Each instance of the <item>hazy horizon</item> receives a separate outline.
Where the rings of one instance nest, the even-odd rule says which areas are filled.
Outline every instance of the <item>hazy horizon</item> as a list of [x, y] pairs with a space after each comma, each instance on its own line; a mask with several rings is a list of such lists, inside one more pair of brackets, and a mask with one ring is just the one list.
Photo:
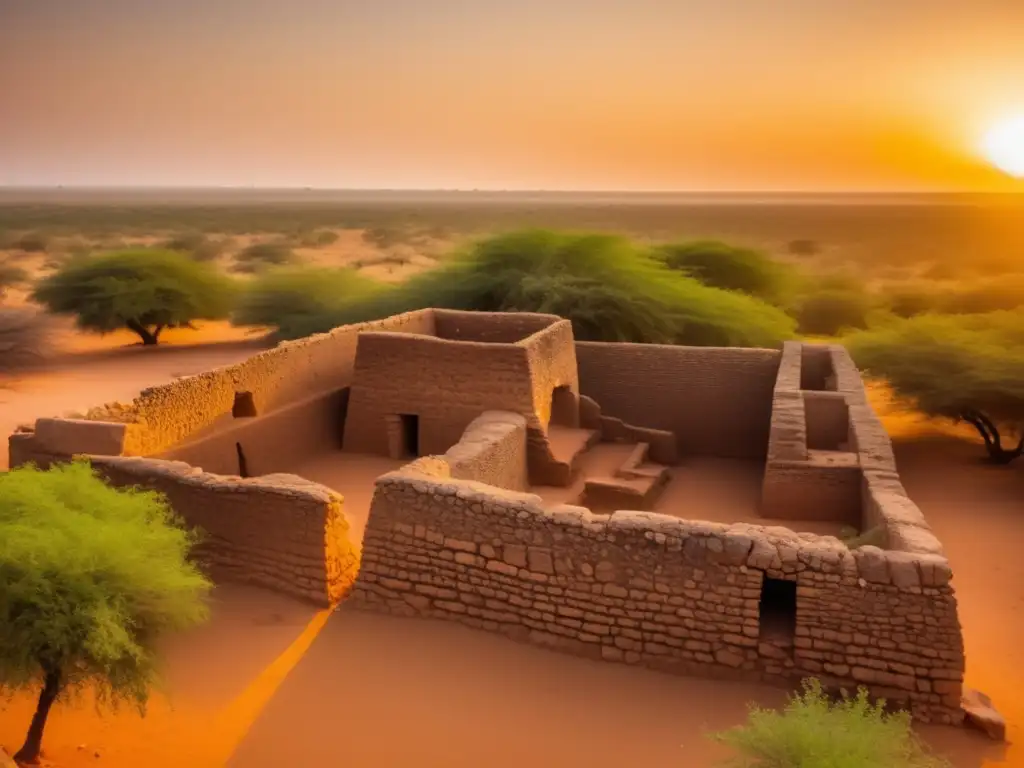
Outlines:
[[8, 107], [0, 124], [0, 186], [13, 187], [226, 188], [704, 193], [952, 193], [1024, 191], [1024, 181], [997, 170], [979, 152], [986, 128], [1024, 110], [1024, 2], [942, 0], [778, 0], [770, 4], [725, 0], [568, 0], [563, 3], [441, 0], [296, 0], [292, 2], [169, 0], [0, 0], [0, 87]]

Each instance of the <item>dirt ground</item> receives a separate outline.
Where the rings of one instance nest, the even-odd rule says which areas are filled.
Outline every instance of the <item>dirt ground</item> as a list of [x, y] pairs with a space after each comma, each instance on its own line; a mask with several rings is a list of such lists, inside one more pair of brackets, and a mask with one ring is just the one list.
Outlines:
[[[344, 609], [329, 615], [261, 590], [218, 587], [211, 625], [166, 641], [166, 694], [157, 695], [145, 720], [130, 710], [99, 718], [87, 700], [61, 706], [52, 713], [45, 740], [46, 759], [66, 768], [162, 766], [373, 766], [550, 766], [578, 765], [711, 766], [724, 754], [705, 734], [741, 722], [748, 701], [777, 705], [783, 694], [773, 689], [666, 676], [564, 656], [452, 625], [365, 615]], [[1024, 475], [1020, 466], [997, 468], [980, 464], [980, 447], [890, 405], [879, 395], [878, 404], [897, 439], [898, 459], [907, 486], [946, 545], [953, 564], [968, 655], [967, 683], [989, 693], [1010, 722], [1010, 748], [999, 747], [963, 730], [923, 728], [925, 738], [961, 768], [1024, 765], [1024, 645], [1024, 559], [1017, 554], [1024, 537]], [[197, 340], [220, 341], [221, 345], [109, 352], [110, 338], [85, 357], [0, 390], [0, 428], [113, 399], [129, 399], [139, 387], [249, 356], [252, 342], [209, 327]], [[17, 696], [0, 709], [0, 744], [14, 750], [23, 736], [34, 704], [32, 696]]]

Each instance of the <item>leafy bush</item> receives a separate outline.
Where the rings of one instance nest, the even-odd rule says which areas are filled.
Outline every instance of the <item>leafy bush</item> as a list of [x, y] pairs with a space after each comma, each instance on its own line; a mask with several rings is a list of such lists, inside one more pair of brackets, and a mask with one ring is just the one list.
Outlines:
[[285, 268], [267, 272], [255, 280], [243, 294], [233, 318], [235, 324], [275, 327], [284, 338], [298, 338], [323, 329], [318, 326], [320, 319], [340, 311], [344, 303], [369, 296], [380, 288], [378, 283], [349, 269], [301, 268]]
[[0, 307], [0, 374], [8, 374], [21, 371], [45, 360], [53, 354], [55, 346], [54, 341], [54, 325], [51, 318], [35, 309], [28, 307]]
[[793, 333], [792, 321], [779, 310], [749, 296], [708, 287], [665, 266], [652, 255], [619, 238], [604, 235], [555, 233], [539, 229], [510, 233], [481, 241], [438, 268], [418, 275], [403, 284], [385, 289], [324, 319], [319, 330], [350, 322], [359, 322], [424, 307], [493, 311], [555, 312], [571, 320], [578, 339], [730, 346], [775, 346]]
[[321, 230], [316, 232], [304, 235], [300, 239], [300, 243], [303, 247], [312, 248], [326, 247], [335, 243], [339, 238], [338, 233], [332, 230]]
[[698, 241], [664, 245], [656, 249], [656, 256], [670, 268], [681, 271], [708, 286], [745, 293], [775, 303], [781, 301], [792, 286], [792, 270], [758, 251], [752, 249], [736, 247], [717, 241]]
[[1008, 275], [1000, 278], [963, 283], [940, 293], [937, 303], [938, 311], [951, 314], [982, 314], [1002, 310], [1010, 310], [1024, 306], [1024, 275]]
[[156, 344], [163, 328], [186, 326], [198, 319], [217, 319], [228, 317], [234, 296], [234, 287], [230, 281], [210, 267], [171, 251], [136, 249], [99, 256], [75, 259], [38, 283], [32, 298], [56, 314], [76, 315], [79, 328], [105, 333], [126, 327], [139, 335], [145, 345]]
[[888, 289], [883, 296], [884, 302], [893, 314], [902, 318], [907, 318], [930, 312], [936, 311], [941, 303], [941, 293], [935, 289], [919, 285], [909, 284]]
[[236, 271], [245, 272], [257, 272], [272, 266], [281, 266], [291, 264], [297, 260], [291, 248], [285, 243], [279, 242], [258, 242], [248, 246], [235, 255]]
[[832, 289], [817, 292], [806, 297], [799, 304], [796, 310], [797, 325], [800, 332], [805, 334], [831, 336], [848, 329], [859, 329], [867, 327], [869, 314], [872, 308], [870, 298], [864, 293], [857, 291]]
[[192, 251], [206, 243], [208, 240], [207, 236], [201, 232], [188, 232], [177, 234], [168, 239], [163, 245], [164, 249], [187, 253]]
[[192, 259], [202, 262], [212, 261], [220, 257], [231, 244], [231, 240], [227, 238], [219, 239], [212, 238], [203, 233], [183, 233], [175, 236], [167, 240], [164, 244], [165, 249], [188, 254]]
[[1024, 433], [1015, 448], [1003, 448], [1000, 430], [1019, 430], [1024, 423], [1024, 309], [1011, 312], [958, 316], [924, 315], [849, 336], [846, 343], [853, 358], [868, 374], [886, 379], [897, 394], [928, 415], [969, 422], [982, 437], [991, 461], [1007, 464], [1024, 452]]
[[818, 680], [804, 682], [803, 692], [792, 696], [782, 712], [752, 707], [746, 724], [712, 736], [739, 753], [729, 764], [740, 768], [951, 768], [946, 761], [930, 754], [912, 731], [910, 717], [906, 712], [887, 714], [883, 702], [872, 703], [865, 688], [860, 689], [856, 696], [833, 701], [826, 696]]
[[212, 585], [187, 559], [196, 537], [185, 530], [164, 497], [155, 492], [136, 489], [117, 490], [105, 484], [84, 461], [42, 471], [30, 466], [0, 474], [0, 687], [9, 690], [40, 687], [39, 702], [24, 745], [14, 758], [27, 763], [38, 759], [46, 718], [53, 702], [68, 692], [87, 685], [97, 689], [101, 703], [129, 700], [144, 708], [151, 684], [156, 681], [156, 640], [166, 632], [191, 627], [207, 619], [206, 597]]
[[46, 251], [50, 243], [50, 239], [45, 235], [38, 233], [26, 233], [14, 239], [11, 244], [11, 248], [28, 253], [41, 253]]

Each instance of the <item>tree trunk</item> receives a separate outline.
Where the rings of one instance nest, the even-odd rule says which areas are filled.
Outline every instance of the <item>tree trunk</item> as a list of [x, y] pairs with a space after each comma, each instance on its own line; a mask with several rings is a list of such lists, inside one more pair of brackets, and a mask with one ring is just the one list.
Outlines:
[[130, 330], [136, 333], [142, 340], [144, 345], [156, 345], [158, 342], [158, 337], [160, 332], [164, 326], [157, 326], [153, 332], [140, 323], [134, 320], [129, 320], [125, 325]]
[[983, 412], [973, 410], [969, 410], [962, 413], [962, 418], [973, 426], [983, 438], [989, 459], [993, 463], [999, 465], [1007, 465], [1024, 453], [1024, 431], [1022, 431], [1016, 447], [1011, 449], [1003, 448], [998, 428]]
[[60, 676], [58, 672], [47, 672], [37, 705], [37, 708], [32, 720], [23, 746], [13, 757], [15, 761], [25, 764], [37, 764], [39, 760], [43, 734], [49, 712], [52, 705], [60, 691]]

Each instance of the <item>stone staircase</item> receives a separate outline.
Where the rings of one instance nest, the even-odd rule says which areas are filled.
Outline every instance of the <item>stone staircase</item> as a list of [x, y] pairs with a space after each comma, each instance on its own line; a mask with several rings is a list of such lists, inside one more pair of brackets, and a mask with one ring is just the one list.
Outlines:
[[616, 509], [652, 510], [657, 499], [671, 478], [671, 467], [649, 460], [650, 444], [641, 441], [634, 448], [627, 459], [617, 468], [612, 476], [586, 478], [581, 503], [593, 510]]
[[601, 440], [601, 434], [600, 430], [550, 425], [547, 434], [547, 438], [554, 461], [551, 468], [553, 485], [565, 486], [571, 483], [578, 470], [580, 457], [592, 446]]

